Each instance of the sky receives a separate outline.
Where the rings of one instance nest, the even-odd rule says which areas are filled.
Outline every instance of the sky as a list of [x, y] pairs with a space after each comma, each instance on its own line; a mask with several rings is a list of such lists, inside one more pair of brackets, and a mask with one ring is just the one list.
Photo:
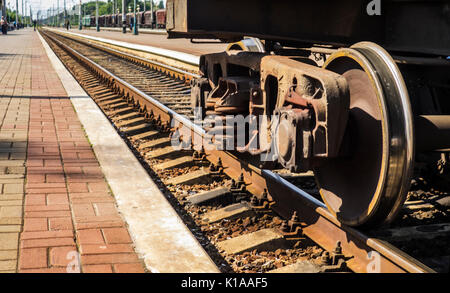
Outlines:
[[[38, 10], [42, 10], [45, 16], [46, 10], [54, 6], [56, 9], [58, 0], [18, 0], [19, 12], [19, 14], [22, 14], [22, 1], [24, 2], [24, 7], [26, 2], [30, 3], [32, 10], [34, 18], [35, 17]], [[15, 10], [16, 6], [16, 0], [10, 0], [6, 0], [7, 6], [8, 8], [13, 9]], [[67, 8], [71, 7], [76, 4], [79, 4], [79, 0], [65, 0], [66, 2], [66, 6]], [[62, 12], [64, 5], [64, 0], [59, 0], [60, 11], [61, 10]], [[82, 0], [82, 3], [84, 3], [92, 1], [93, 0]], [[108, 0], [102, 0], [106, 2]], [[166, 0], [162, 1], [166, 2]], [[30, 9], [25, 10], [27, 11]], [[28, 16], [28, 11], [27, 13]]]

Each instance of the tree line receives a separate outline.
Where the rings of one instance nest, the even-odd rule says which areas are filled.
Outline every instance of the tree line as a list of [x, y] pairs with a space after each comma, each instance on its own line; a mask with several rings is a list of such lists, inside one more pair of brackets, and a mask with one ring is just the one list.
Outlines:
[[[108, 2], [99, 1], [99, 15], [103, 15], [112, 14], [113, 4], [113, 0], [108, 0]], [[82, 13], [85, 15], [95, 15], [96, 5], [95, 1], [90, 2], [82, 4]], [[153, 1], [153, 10], [164, 8], [164, 2], [162, 1], [156, 2], [158, 1]], [[134, 11], [134, 1], [129, 0], [126, 4], [126, 12], [128, 12], [128, 7], [131, 7], [131, 10]], [[122, 0], [116, 0], [116, 9], [119, 8], [122, 14]], [[137, 5], [140, 7], [140, 11], [144, 11], [144, 1], [137, 1]], [[150, 10], [150, 0], [146, 2], [146, 10]], [[118, 13], [115, 10], [114, 13]]]
[[[108, 0], [107, 2], [103, 1], [98, 1], [99, 7], [99, 15], [107, 15], [113, 13], [113, 4], [113, 0]], [[81, 11], [83, 16], [92, 15], [96, 15], [96, 1], [90, 1], [82, 4], [82, 9]], [[74, 13], [67, 14], [67, 18], [72, 25], [78, 25], [78, 6], [75, 5], [67, 9], [67, 13], [71, 9]], [[161, 9], [165, 8], [164, 1], [153, 0], [153, 10]], [[126, 11], [128, 14], [128, 8], [131, 7], [131, 10], [134, 11], [134, 0], [127, 0], [126, 3]], [[142, 0], [137, 1], [137, 6], [140, 7], [140, 11], [144, 11], [144, 1]], [[122, 12], [122, 0], [116, 0], [116, 8], [120, 9], [121, 14]], [[64, 11], [62, 11], [57, 15], [60, 21], [60, 24], [62, 24], [64, 17]], [[50, 16], [43, 21], [46, 23], [54, 23], [53, 15]], [[150, 10], [150, 0], [146, 0], [145, 2], [146, 11]], [[117, 13], [117, 9], [115, 12], [114, 13]]]

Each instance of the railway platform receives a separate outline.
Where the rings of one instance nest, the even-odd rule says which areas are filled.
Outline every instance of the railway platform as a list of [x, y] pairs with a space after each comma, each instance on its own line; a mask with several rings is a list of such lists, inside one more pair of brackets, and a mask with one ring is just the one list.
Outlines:
[[[217, 268], [179, 218], [156, 185], [152, 181], [100, 110], [60, 62], [37, 32], [30, 29], [25, 29], [2, 36], [2, 45], [0, 49], [0, 272], [58, 272], [132, 273], [155, 272], [218, 272]], [[123, 173], [128, 175], [127, 180], [123, 180]], [[171, 229], [166, 227], [170, 221]]]
[[[198, 43], [200, 44], [192, 43], [186, 39], [167, 39], [167, 34], [144, 34], [134, 35], [128, 29], [126, 34], [124, 34], [120, 31], [112, 31], [101, 28], [99, 32], [89, 29], [80, 30], [76, 28], [71, 28], [69, 32], [113, 40], [138, 45], [153, 46], [169, 50], [191, 54], [197, 56], [210, 53], [221, 52], [225, 50], [228, 44], [216, 43]], [[68, 32], [66, 29], [60, 28], [59, 30]]]

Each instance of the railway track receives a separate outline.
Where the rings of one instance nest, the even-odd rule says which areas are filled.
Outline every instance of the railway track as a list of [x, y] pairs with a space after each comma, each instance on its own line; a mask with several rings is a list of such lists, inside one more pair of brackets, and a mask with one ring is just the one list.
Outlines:
[[[402, 251], [406, 251], [417, 257], [426, 255], [416, 247], [408, 247], [409, 239], [418, 237], [414, 231], [433, 231], [422, 236], [426, 239], [437, 239], [442, 242], [433, 252], [426, 254], [434, 268], [445, 271], [445, 264], [436, 264], [436, 259], [444, 259], [449, 252], [440, 248], [447, 247], [448, 219], [448, 208], [442, 205], [417, 200], [417, 196], [411, 196], [412, 201], [405, 205], [404, 212], [393, 228], [369, 232], [370, 237], [352, 228], [340, 224], [328, 211], [318, 197], [313, 177], [308, 174], [280, 174], [260, 169], [247, 163], [228, 152], [215, 150], [175, 150], [170, 144], [182, 141], [188, 136], [194, 139], [206, 137], [206, 132], [192, 121], [193, 115], [189, 102], [190, 96], [189, 81], [197, 76], [191, 73], [124, 53], [66, 37], [43, 30], [43, 36], [60, 59], [109, 118], [157, 183], [165, 190], [169, 199], [186, 221], [199, 241], [211, 255], [223, 272], [267, 272], [276, 270], [306, 272], [341, 271], [368, 272], [432, 272], [433, 270]], [[433, 190], [436, 201], [445, 196], [445, 191]], [[181, 128], [172, 127], [174, 121], [188, 129], [190, 133], [181, 133]], [[425, 194], [423, 187], [419, 192], [413, 190], [410, 194]], [[397, 245], [401, 250], [380, 239], [385, 239]], [[420, 222], [419, 215], [428, 220]]]

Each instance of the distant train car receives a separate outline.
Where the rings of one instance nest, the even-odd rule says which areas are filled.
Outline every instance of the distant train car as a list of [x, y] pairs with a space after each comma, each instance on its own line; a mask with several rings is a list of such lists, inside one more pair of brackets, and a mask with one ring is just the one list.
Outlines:
[[[165, 28], [166, 22], [166, 9], [161, 9], [153, 12], [148, 11], [144, 12], [136, 12], [137, 24], [142, 28]], [[98, 21], [100, 27], [122, 27], [122, 13], [117, 14], [100, 15]], [[83, 17], [83, 25], [95, 27], [96, 25], [96, 17], [97, 16], [93, 15]], [[126, 14], [126, 22], [128, 27], [131, 23], [131, 21], [134, 17], [134, 13], [132, 12]]]
[[151, 11], [147, 11], [144, 13], [144, 17], [145, 21], [144, 27], [149, 28], [154, 28], [155, 24], [155, 18], [156, 20], [155, 13], [155, 12], [152, 13]]
[[156, 28], [165, 28], [166, 24], [166, 9], [160, 9], [156, 11]]
[[105, 19], [104, 26], [107, 27], [111, 27], [112, 25], [112, 16], [110, 13], [109, 15], [105, 15]]
[[100, 27], [104, 27], [105, 25], [105, 20], [106, 16], [104, 15], [100, 16], [98, 18], [98, 23]]

